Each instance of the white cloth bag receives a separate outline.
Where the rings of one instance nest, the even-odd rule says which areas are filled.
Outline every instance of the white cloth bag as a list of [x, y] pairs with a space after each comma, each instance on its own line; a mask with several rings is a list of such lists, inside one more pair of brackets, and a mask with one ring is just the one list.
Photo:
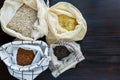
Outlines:
[[[48, 9], [47, 5], [45, 4], [44, 0], [5, 0], [3, 7], [2, 6], [1, 11], [0, 18], [1, 26], [4, 32], [14, 37], [16, 37], [22, 40], [35, 40], [39, 38], [45, 36], [43, 35], [47, 35], [48, 31], [48, 27], [46, 22], [45, 20], [45, 16]], [[23, 35], [20, 33], [16, 32], [13, 30], [5, 26], [7, 26], [7, 25], [11, 20], [15, 14], [16, 12], [23, 4], [27, 5], [32, 8], [36, 10], [37, 10], [37, 18], [38, 18], [33, 25], [34, 25], [33, 28], [31, 36], [32, 34], [32, 39], [31, 37], [27, 37]]]
[[[83, 55], [82, 54], [79, 44], [78, 44], [74, 42], [59, 42], [55, 44], [51, 44], [50, 46], [50, 50], [49, 54], [51, 58], [50, 65], [49, 67], [52, 72], [52, 75], [55, 77], [57, 77], [61, 74], [67, 70], [71, 68], [74, 68], [76, 65], [78, 63], [85, 59]], [[57, 47], [55, 46], [65, 46], [70, 52], [69, 56], [66, 57], [61, 60], [57, 60], [59, 59], [55, 56], [53, 48]]]
[[[16, 41], [12, 42], [5, 44], [0, 47], [0, 57], [6, 65], [8, 68], [8, 70], [12, 76], [13, 76], [20, 80], [32, 80], [36, 78], [39, 74], [48, 68], [50, 59], [51, 59], [48, 55], [48, 47], [46, 43], [42, 41], [32, 41], [34, 42], [30, 41]], [[33, 53], [34, 51], [35, 56], [31, 65], [21, 66], [17, 64], [16, 57], [16, 53], [17, 55], [18, 48], [21, 48], [29, 50], [33, 50]]]
[[[81, 40], [83, 39], [85, 35], [87, 30], [87, 26], [86, 22], [81, 13], [78, 9], [71, 4], [66, 2], [60, 2], [56, 4], [51, 7], [50, 8], [48, 12], [47, 13], [47, 22], [49, 27], [49, 31], [46, 39], [47, 39], [48, 44], [54, 43], [57, 42], [61, 40], [68, 41], [76, 41]], [[68, 16], [71, 17], [75, 18], [78, 24], [75, 28], [74, 30], [70, 31], [68, 31], [62, 28], [61, 27], [58, 20], [58, 16], [56, 16], [61, 14], [63, 14]]]

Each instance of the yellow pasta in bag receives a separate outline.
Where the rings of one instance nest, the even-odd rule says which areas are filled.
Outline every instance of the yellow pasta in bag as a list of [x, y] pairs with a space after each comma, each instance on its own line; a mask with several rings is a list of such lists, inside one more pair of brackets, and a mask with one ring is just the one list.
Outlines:
[[68, 16], [64, 14], [60, 14], [62, 15], [58, 15], [59, 24], [62, 25], [60, 26], [69, 31], [74, 30], [77, 24], [77, 23], [76, 19]]
[[49, 45], [50, 44], [55, 43], [61, 41], [61, 40], [64, 41], [78, 41], [83, 39], [87, 31], [87, 24], [84, 18], [81, 13], [76, 7], [71, 4], [67, 2], [60, 2], [56, 4], [51, 7], [50, 8], [47, 14], [46, 18], [47, 24], [48, 22], [49, 31], [47, 36], [46, 39]]

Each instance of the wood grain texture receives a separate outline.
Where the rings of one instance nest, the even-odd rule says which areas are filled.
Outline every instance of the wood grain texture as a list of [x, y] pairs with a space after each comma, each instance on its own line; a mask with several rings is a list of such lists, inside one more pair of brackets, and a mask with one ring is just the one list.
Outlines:
[[[71, 3], [79, 9], [82, 13], [88, 24], [88, 31], [84, 40], [80, 41], [77, 42], [80, 43], [82, 50], [83, 53], [86, 58], [85, 60], [78, 64], [76, 68], [67, 71], [57, 78], [56, 79], [52, 77], [49, 70], [47, 70], [40, 75], [34, 80], [120, 80], [120, 76], [119, 78], [120, 72], [120, 5], [120, 0], [61, 0], [62, 1], [70, 2]], [[16, 80], [16, 79], [10, 76], [5, 65], [1, 60], [0, 63], [0, 80]], [[14, 38], [9, 36], [6, 34], [0, 29], [0, 45], [13, 40]], [[51, 0], [51, 6], [58, 2], [59, 0]], [[0, 0], [0, 7], [2, 7], [3, 3], [4, 0]]]

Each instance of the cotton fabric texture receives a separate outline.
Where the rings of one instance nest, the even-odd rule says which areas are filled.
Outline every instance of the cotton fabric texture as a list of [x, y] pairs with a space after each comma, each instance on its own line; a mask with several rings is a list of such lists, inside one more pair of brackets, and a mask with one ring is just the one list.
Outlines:
[[[6, 33], [14, 37], [18, 38], [22, 40], [35, 40], [44, 36], [45, 35], [47, 35], [48, 31], [47, 22], [46, 24], [45, 16], [48, 9], [47, 5], [45, 4], [44, 0], [6, 0], [4, 3], [3, 7], [1, 9], [1, 13], [0, 17], [1, 27], [5, 33]], [[14, 16], [19, 8], [23, 5], [24, 5], [24, 4], [37, 11], [37, 19], [32, 26], [33, 26], [32, 29], [31, 36], [33, 37], [26, 37], [26, 36], [19, 33], [7, 27], [8, 24]]]
[[[83, 39], [85, 35], [87, 30], [87, 26], [86, 22], [81, 13], [76, 7], [69, 3], [65, 2], [60, 2], [56, 4], [51, 7], [50, 8], [48, 12], [47, 13], [47, 18], [46, 16], [47, 20], [46, 18], [49, 27], [49, 31], [46, 39], [49, 45], [50, 44], [55, 43], [62, 40], [67, 41], [76, 41], [81, 40]], [[59, 14], [64, 14], [70, 17], [75, 18], [78, 24], [76, 26], [74, 30], [70, 31], [68, 31], [62, 28], [59, 23], [58, 19], [58, 15], [61, 15]]]
[[[48, 47], [46, 43], [42, 41], [16, 41], [12, 42], [5, 44], [0, 47], [0, 57], [6, 65], [10, 74], [20, 80], [31, 80], [35, 79], [38, 75], [48, 68], [50, 59], [51, 59], [48, 55]], [[17, 62], [16, 58], [17, 52], [19, 48], [22, 48], [28, 50], [33, 50], [35, 56], [33, 60], [32, 64], [24, 66], [22, 66], [18, 65]]]
[[[76, 65], [78, 63], [85, 59], [83, 55], [82, 54], [79, 44], [78, 44], [74, 42], [66, 42], [60, 41], [60, 42], [53, 44], [50, 45], [50, 49], [49, 54], [51, 58], [50, 64], [49, 67], [52, 72], [52, 75], [55, 77], [57, 77], [64, 72], [70, 69], [70, 68], [74, 68]], [[53, 48], [57, 47], [55, 46], [65, 46], [69, 51], [70, 52], [69, 56], [66, 57], [61, 60], [58, 60], [57, 56], [55, 56]]]

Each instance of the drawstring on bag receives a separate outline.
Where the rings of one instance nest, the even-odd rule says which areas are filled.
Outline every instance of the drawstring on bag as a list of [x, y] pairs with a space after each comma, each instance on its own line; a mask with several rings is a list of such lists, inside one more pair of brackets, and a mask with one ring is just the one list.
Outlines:
[[47, 0], [47, 6], [50, 7], [50, 2], [51, 1]]

